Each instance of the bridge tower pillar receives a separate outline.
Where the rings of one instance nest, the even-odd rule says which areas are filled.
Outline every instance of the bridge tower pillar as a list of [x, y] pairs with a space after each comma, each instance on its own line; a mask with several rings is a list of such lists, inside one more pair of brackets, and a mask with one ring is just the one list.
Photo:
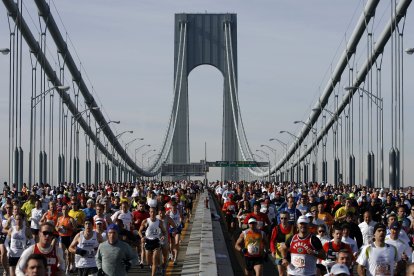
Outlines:
[[[189, 136], [189, 113], [188, 90], [188, 76], [192, 69], [205, 64], [215, 66], [223, 75], [224, 79], [223, 102], [222, 158], [223, 161], [238, 161], [239, 151], [235, 124], [238, 124], [238, 107], [236, 98], [237, 88], [237, 20], [236, 14], [175, 14], [174, 84], [174, 106], [178, 106], [177, 111], [173, 110], [173, 115], [177, 112], [177, 117], [170, 155], [171, 162], [177, 164], [186, 164], [190, 162]], [[238, 168], [222, 168], [222, 180], [238, 180]], [[233, 60], [229, 62], [229, 58], [227, 49], [231, 49]], [[229, 45], [230, 37], [232, 43]]]

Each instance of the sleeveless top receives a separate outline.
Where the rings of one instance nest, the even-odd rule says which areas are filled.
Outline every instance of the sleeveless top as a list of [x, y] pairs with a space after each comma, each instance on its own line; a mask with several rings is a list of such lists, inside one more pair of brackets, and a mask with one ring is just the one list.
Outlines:
[[12, 257], [20, 257], [22, 254], [26, 246], [27, 239], [24, 228], [17, 230], [16, 227], [12, 227], [12, 230], [10, 242], [10, 247], [9, 256]]
[[94, 230], [92, 236], [90, 239], [86, 239], [84, 235], [84, 231], [81, 231], [79, 235], [79, 240], [78, 247], [87, 251], [87, 253], [85, 256], [81, 256], [77, 254], [75, 256], [75, 261], [76, 267], [81, 268], [85, 268], [96, 267], [95, 254], [99, 244], [97, 237], [97, 234]]
[[56, 210], [55, 214], [51, 214], [51, 212], [49, 209], [46, 214], [46, 218], [47, 222], [51, 223], [55, 226], [57, 223], [58, 216], [58, 212]]
[[73, 232], [73, 227], [70, 221], [70, 217], [65, 217], [61, 216], [63, 217], [59, 217], [58, 221], [59, 227], [59, 236], [72, 236]]
[[294, 235], [294, 227], [291, 225], [289, 225], [290, 229], [290, 231], [286, 234], [283, 233], [281, 229], [280, 225], [277, 225], [277, 232], [275, 244], [276, 252], [276, 257], [278, 258], [282, 258], [281, 251], [280, 253], [281, 244], [286, 242], [288, 239]]
[[175, 215], [171, 209], [168, 213], [168, 216], [172, 217], [171, 218], [177, 226], [178, 227], [181, 223], [180, 218], [180, 214], [178, 210], [177, 209]]
[[147, 218], [147, 228], [145, 232], [145, 235], [146, 239], [155, 240], [155, 239], [159, 239], [161, 234], [160, 221], [161, 220], [157, 219], [154, 221], [153, 221], [149, 218]]
[[263, 257], [264, 251], [264, 244], [263, 240], [265, 235], [263, 231], [259, 230], [257, 232], [250, 229], [248, 229], [243, 231], [244, 239], [244, 245], [246, 249], [247, 247], [247, 253], [244, 255], [247, 257]]
[[288, 274], [297, 275], [316, 275], [316, 266], [317, 258], [314, 256], [307, 253], [308, 249], [315, 250], [311, 242], [312, 235], [308, 234], [305, 238], [300, 238], [296, 233], [292, 239], [290, 245], [291, 246], [287, 245], [288, 249], [290, 246], [291, 258], [291, 265], [288, 266]]
[[49, 276], [53, 276], [57, 274], [59, 261], [56, 252], [56, 247], [52, 247], [54, 248], [47, 254], [42, 253], [38, 247], [37, 242], [34, 246], [33, 254], [40, 254], [45, 256], [47, 260], [46, 275]]
[[346, 248], [345, 243], [341, 242], [340, 243], [340, 249], [337, 251], [334, 250], [333, 245], [331, 240], [329, 243], [328, 241], [328, 245], [327, 258], [328, 259], [332, 261], [335, 261], [338, 253], [340, 250]]

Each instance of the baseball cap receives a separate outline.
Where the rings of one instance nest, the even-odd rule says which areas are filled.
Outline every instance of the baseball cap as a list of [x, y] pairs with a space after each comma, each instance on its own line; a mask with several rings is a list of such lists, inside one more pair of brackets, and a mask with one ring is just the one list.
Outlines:
[[302, 216], [299, 217], [297, 222], [298, 224], [303, 223], [309, 224], [309, 220], [308, 217], [302, 215]]
[[251, 218], [248, 220], [248, 224], [255, 223], [257, 223], [257, 220], [255, 218]]
[[116, 230], [114, 231], [119, 232], [119, 227], [115, 224], [111, 223], [113, 224], [108, 225], [107, 229], [108, 233], [110, 230]]
[[342, 264], [336, 264], [332, 266], [331, 271], [332, 274], [335, 275], [343, 274], [350, 275], [350, 273], [348, 267]]
[[103, 219], [99, 218], [100, 219], [96, 219], [95, 223], [98, 224], [103, 224], [104, 220], [103, 222]]
[[398, 222], [394, 221], [390, 226], [390, 230], [391, 229], [399, 230], [401, 228]]
[[306, 215], [305, 216], [309, 218], [309, 217], [313, 217], [315, 216], [311, 213], [306, 213]]
[[63, 196], [64, 195], [60, 194], [58, 195], [57, 196], [58, 200], [59, 199], [63, 198]]

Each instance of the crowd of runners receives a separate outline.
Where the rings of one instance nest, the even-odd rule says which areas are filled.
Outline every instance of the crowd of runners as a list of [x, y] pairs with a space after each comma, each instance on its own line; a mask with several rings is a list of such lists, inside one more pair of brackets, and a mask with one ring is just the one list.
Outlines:
[[319, 183], [300, 184], [290, 183], [239, 182], [218, 182], [210, 184], [210, 188], [221, 205], [222, 215], [226, 222], [228, 231], [234, 235], [234, 249], [244, 256], [245, 275], [263, 275], [264, 263], [274, 262], [275, 274], [281, 275], [301, 275], [305, 276], [320, 275], [353, 275], [368, 276], [414, 275], [413, 253], [414, 225], [414, 202], [413, 189], [393, 190], [344, 185], [334, 185]]
[[3, 275], [45, 275], [49, 276], [75, 274], [81, 275], [116, 276], [126, 275], [132, 266], [144, 267], [149, 266], [152, 276], [158, 273], [164, 275], [169, 264], [176, 265], [181, 241], [181, 231], [190, 220], [193, 204], [204, 187], [200, 182], [181, 181], [177, 182], [166, 182], [110, 183], [94, 185], [76, 184], [64, 184], [53, 187], [49, 185], [34, 185], [30, 188], [24, 185], [21, 191], [5, 182], [1, 198], [0, 217], [2, 221], [0, 228], [0, 262], [4, 269]]

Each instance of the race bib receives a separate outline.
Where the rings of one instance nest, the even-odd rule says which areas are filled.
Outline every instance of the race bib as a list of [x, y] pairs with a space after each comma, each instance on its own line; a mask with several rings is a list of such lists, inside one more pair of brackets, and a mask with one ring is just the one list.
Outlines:
[[15, 247], [18, 249], [23, 249], [23, 245], [22, 241], [15, 241]]
[[247, 247], [248, 253], [251, 255], [255, 255], [259, 254], [259, 247], [257, 245], [253, 244], [249, 244]]
[[381, 264], [377, 264], [375, 271], [375, 275], [382, 276], [391, 276], [391, 269], [390, 264], [384, 263], [379, 263]]
[[292, 258], [292, 264], [297, 268], [304, 268], [305, 266], [305, 257], [303, 256], [296, 256]]
[[263, 221], [257, 221], [257, 226], [259, 229], [263, 227]]
[[156, 236], [160, 233], [160, 229], [158, 228], [154, 229], [151, 229], [150, 233], [151, 234], [149, 235]]

